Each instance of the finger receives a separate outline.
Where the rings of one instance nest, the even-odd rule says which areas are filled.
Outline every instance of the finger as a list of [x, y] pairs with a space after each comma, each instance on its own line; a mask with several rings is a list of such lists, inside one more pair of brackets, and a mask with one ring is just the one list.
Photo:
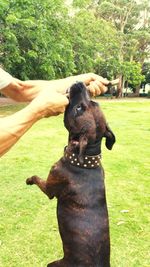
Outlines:
[[57, 116], [63, 113], [64, 113], [65, 109], [65, 107], [61, 107], [63, 108], [59, 108], [57, 111], [55, 110], [48, 112], [45, 116], [45, 118], [47, 118], [51, 116]]
[[105, 93], [107, 91], [107, 87], [101, 82], [97, 80], [92, 82], [91, 82], [89, 86], [88, 85], [88, 89], [93, 96], [95, 96]]
[[100, 90], [99, 94], [102, 94], [106, 92], [107, 91], [107, 87], [101, 82], [97, 80], [95, 82], [99, 88], [99, 92]]
[[69, 96], [69, 93], [65, 93], [65, 95], [68, 99]]
[[92, 87], [93, 95], [96, 96], [101, 94], [101, 90], [97, 83], [96, 82], [92, 82], [89, 87], [92, 85]]
[[[66, 107], [69, 103], [69, 100], [66, 94], [64, 97], [64, 104]], [[68, 95], [69, 97], [69, 94]]]
[[96, 80], [93, 84], [93, 85], [95, 89], [95, 93], [96, 95], [100, 95], [102, 92], [103, 94], [104, 86], [100, 81]]
[[108, 85], [110, 81], [105, 78], [102, 77], [97, 75], [98, 76], [96, 80], [97, 80], [105, 85]]
[[48, 118], [52, 116], [57, 116], [62, 113], [64, 112], [57, 112], [51, 113], [52, 112], [48, 113], [45, 115], [45, 118]]
[[64, 105], [63, 107], [61, 107], [58, 111], [54, 113], [54, 116], [60, 115], [60, 114], [64, 113], [65, 109]]
[[91, 96], [95, 96], [95, 89], [92, 82], [91, 82], [89, 86], [87, 88], [90, 93]]
[[97, 80], [104, 84], [104, 85], [108, 85], [110, 81], [108, 79], [104, 78], [103, 77], [96, 74], [91, 74], [91, 80], [88, 82], [92, 81], [96, 81]]
[[[54, 95], [53, 93], [53, 97], [58, 100], [56, 102], [60, 103], [60, 106], [63, 106], [61, 107], [66, 106], [69, 104], [69, 101], [66, 94], [64, 95], [63, 95], [59, 93], [55, 93]], [[51, 98], [51, 95], [50, 96]]]

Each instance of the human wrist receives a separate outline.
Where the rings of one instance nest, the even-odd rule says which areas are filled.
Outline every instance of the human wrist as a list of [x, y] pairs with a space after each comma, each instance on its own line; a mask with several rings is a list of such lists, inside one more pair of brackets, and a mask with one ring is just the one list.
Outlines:
[[44, 110], [40, 107], [39, 106], [34, 104], [32, 102], [28, 104], [24, 110], [27, 116], [29, 116], [31, 121], [33, 121], [33, 123], [39, 120], [45, 116], [44, 114]]
[[93, 79], [94, 81], [94, 75], [96, 74], [90, 73], [86, 73], [84, 74], [80, 74], [73, 76], [68, 77], [66, 78], [68, 82], [69, 86], [74, 83], [78, 81], [78, 82], [80, 81], [86, 84], [87, 86]]
[[32, 100], [28, 106], [28, 111], [30, 112], [33, 119], [34, 120], [39, 120], [45, 117], [48, 117], [56, 114], [54, 113], [57, 113], [57, 110], [59, 106], [59, 102], [58, 104], [57, 101], [54, 101], [55, 94], [51, 96], [52, 100], [49, 99], [49, 95], [45, 94], [47, 95], [41, 95], [33, 100], [33, 102]]

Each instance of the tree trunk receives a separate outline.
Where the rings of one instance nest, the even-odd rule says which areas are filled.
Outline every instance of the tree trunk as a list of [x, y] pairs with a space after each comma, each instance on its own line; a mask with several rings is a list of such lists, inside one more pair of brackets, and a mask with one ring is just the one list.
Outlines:
[[138, 87], [137, 85], [135, 91], [134, 96], [138, 97], [139, 96], [140, 86], [139, 84]]
[[121, 73], [118, 78], [119, 78], [119, 82], [117, 88], [116, 98], [121, 98], [123, 94], [123, 87], [122, 89], [123, 77]]

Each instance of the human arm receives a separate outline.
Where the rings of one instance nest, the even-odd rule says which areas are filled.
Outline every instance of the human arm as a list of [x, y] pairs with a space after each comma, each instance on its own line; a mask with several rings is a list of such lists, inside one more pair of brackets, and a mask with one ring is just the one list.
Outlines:
[[23, 109], [19, 111], [12, 115], [8, 116], [4, 118], [0, 118], [0, 156], [1, 156], [7, 152], [24, 134], [32, 125], [40, 119], [44, 117], [52, 116], [57, 115], [63, 112], [64, 112], [65, 107], [68, 103], [68, 99], [64, 96], [55, 92], [53, 93], [49, 91], [45, 90], [41, 92], [40, 92], [38, 96], [28, 105]]
[[107, 85], [109, 81], [100, 76], [93, 73], [89, 73], [87, 74], [83, 74], [75, 76], [71, 76], [63, 79], [47, 81], [41, 80], [22, 81], [14, 78], [13, 79], [11, 83], [1, 90], [3, 94], [19, 102], [22, 102], [31, 101], [43, 90], [50, 90], [54, 92], [58, 92], [62, 94], [65, 94], [67, 89], [75, 82], [77, 81], [81, 81], [85, 83], [86, 84], [88, 89], [93, 96], [99, 95], [107, 90]]

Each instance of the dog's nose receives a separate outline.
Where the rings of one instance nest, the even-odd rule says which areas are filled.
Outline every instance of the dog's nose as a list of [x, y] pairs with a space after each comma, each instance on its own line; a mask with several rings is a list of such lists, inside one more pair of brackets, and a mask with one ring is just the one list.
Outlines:
[[[71, 87], [67, 88], [66, 93], [67, 95], [71, 93], [69, 92], [72, 90], [74, 90], [77, 88], [81, 88], [85, 87], [84, 83], [80, 81], [76, 81]], [[74, 89], [74, 88], [75, 88], [75, 89]]]
[[73, 84], [70, 88], [69, 94], [72, 99], [75, 95], [77, 95], [83, 94], [84, 95], [85, 94], [87, 90], [86, 87], [83, 82], [77, 81], [77, 82]]

